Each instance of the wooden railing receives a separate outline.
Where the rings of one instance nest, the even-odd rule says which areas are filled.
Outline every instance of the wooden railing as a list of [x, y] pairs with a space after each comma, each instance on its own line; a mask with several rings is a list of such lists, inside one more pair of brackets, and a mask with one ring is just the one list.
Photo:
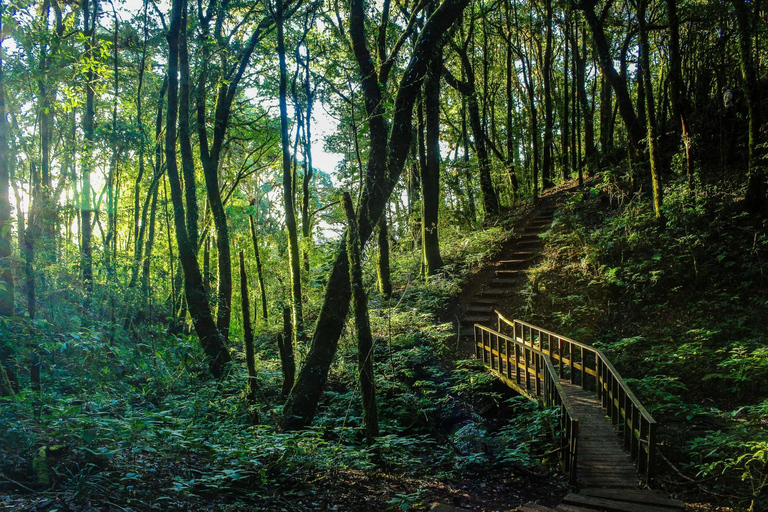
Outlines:
[[508, 385], [523, 394], [541, 400], [546, 407], [555, 407], [559, 408], [560, 433], [559, 440], [561, 461], [570, 483], [576, 484], [577, 453], [579, 425], [577, 417], [568, 405], [558, 374], [549, 358], [540, 350], [517, 339], [479, 324], [474, 324], [477, 356]]
[[[496, 331], [476, 323], [475, 334], [478, 356], [508, 383], [521, 392], [540, 399], [539, 380], [551, 379], [546, 389], [560, 386], [560, 381], [565, 381], [596, 393], [598, 399], [615, 428], [621, 433], [624, 445], [635, 461], [639, 472], [649, 481], [653, 475], [656, 446], [656, 422], [632, 392], [613, 365], [603, 352], [592, 347], [519, 320], [509, 320], [497, 311], [498, 322]], [[573, 475], [575, 471], [578, 425], [576, 420], [572, 455], [574, 463]], [[519, 369], [513, 382], [510, 376], [512, 365]], [[558, 392], [561, 402], [566, 403], [561, 387]], [[534, 386], [529, 385], [530, 375], [536, 376]], [[563, 411], [573, 417], [565, 404]], [[511, 328], [511, 335], [502, 332]], [[539, 370], [551, 366], [551, 370], [543, 371]], [[514, 354], [510, 354], [510, 347], [514, 347]], [[504, 352], [499, 346], [504, 342]], [[522, 371], [525, 378], [520, 377]]]

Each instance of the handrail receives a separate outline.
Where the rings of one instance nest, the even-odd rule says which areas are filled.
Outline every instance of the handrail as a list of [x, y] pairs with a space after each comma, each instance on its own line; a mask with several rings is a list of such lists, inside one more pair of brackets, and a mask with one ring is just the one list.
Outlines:
[[601, 351], [587, 344], [578, 342], [520, 320], [509, 320], [496, 310], [498, 318], [498, 331], [502, 330], [502, 323], [513, 328], [512, 338], [529, 349], [540, 351], [553, 364], [560, 379], [566, 379], [572, 384], [580, 384], [583, 389], [594, 391], [615, 428], [622, 433], [624, 446], [636, 461], [639, 471], [649, 482], [652, 477], [655, 459], [656, 430], [657, 423], [636, 397], [605, 354]]
[[[560, 431], [560, 453], [565, 473], [572, 484], [576, 483], [577, 454], [579, 426], [578, 419], [568, 402], [556, 370], [546, 354], [532, 346], [527, 346], [519, 340], [482, 325], [474, 324], [474, 331], [478, 356], [508, 385], [521, 393], [542, 401], [546, 407], [559, 407]], [[513, 345], [514, 354], [510, 350]]]

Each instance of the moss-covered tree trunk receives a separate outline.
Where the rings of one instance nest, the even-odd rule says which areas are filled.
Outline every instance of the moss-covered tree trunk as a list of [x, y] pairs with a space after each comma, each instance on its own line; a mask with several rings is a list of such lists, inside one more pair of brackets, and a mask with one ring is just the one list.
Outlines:
[[300, 257], [294, 196], [294, 192], [288, 123], [287, 102], [287, 75], [286, 54], [284, 38], [284, 21], [283, 0], [277, 0], [275, 18], [277, 29], [277, 49], [279, 64], [279, 103], [281, 132], [283, 195], [285, 221], [288, 238], [288, 252], [291, 288], [291, 302], [293, 318], [294, 334], [297, 339], [304, 337]]
[[380, 217], [378, 228], [378, 253], [377, 268], [378, 288], [383, 297], [387, 298], [391, 297], [392, 291], [392, 286], [390, 272], [390, 248], [388, 226], [386, 210]]
[[440, 149], [439, 145], [440, 119], [440, 79], [442, 67], [442, 51], [438, 53], [428, 67], [423, 96], [426, 126], [425, 137], [426, 161], [421, 170], [422, 216], [422, 259], [425, 277], [433, 275], [444, 265], [440, 254], [439, 233], [440, 178]]
[[663, 222], [662, 204], [663, 198], [663, 191], [661, 183], [661, 173], [656, 124], [656, 113], [650, 65], [650, 47], [648, 38], [646, 17], [647, 5], [647, 0], [638, 0], [638, 18], [640, 26], [641, 53], [640, 57], [645, 89], [645, 100], [648, 147], [653, 194], [654, 213], [657, 220]]
[[349, 261], [349, 276], [352, 293], [352, 302], [358, 341], [358, 371], [361, 389], [364, 427], [367, 444], [371, 445], [379, 433], [376, 391], [373, 368], [373, 340], [368, 313], [367, 300], [362, 277], [361, 247], [356, 217], [350, 195], [345, 191], [343, 201], [347, 216], [348, 223], [347, 236], [347, 253]]
[[240, 251], [239, 256], [240, 285], [241, 297], [241, 305], [243, 328], [244, 344], [248, 379], [246, 389], [246, 396], [249, 403], [253, 405], [256, 401], [257, 377], [255, 362], [254, 340], [251, 320], [249, 294], [246, 271], [245, 268], [244, 251]]
[[[260, 291], [262, 310], [262, 316], [265, 323], [268, 319], [268, 313], [266, 293], [261, 257], [260, 258], [259, 242], [254, 219], [253, 214], [249, 214], [249, 222], [252, 241], [257, 269], [257, 275]], [[252, 206], [256, 204], [256, 200], [255, 199], [250, 202]]]

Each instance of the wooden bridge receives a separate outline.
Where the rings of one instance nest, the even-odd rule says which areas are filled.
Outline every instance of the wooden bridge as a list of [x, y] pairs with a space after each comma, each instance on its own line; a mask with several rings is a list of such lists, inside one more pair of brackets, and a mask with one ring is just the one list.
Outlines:
[[[474, 324], [476, 355], [495, 374], [514, 390], [549, 407], [559, 407], [561, 461], [570, 484], [582, 490], [579, 494], [569, 494], [555, 510], [568, 512], [587, 511], [645, 512], [683, 510], [683, 504], [661, 493], [639, 487], [652, 481], [655, 464], [657, 424], [630, 389], [604, 353], [595, 348], [519, 320], [509, 320], [496, 310], [497, 322], [496, 329], [480, 324]], [[535, 503], [517, 509], [521, 511], [541, 511], [550, 510]]]

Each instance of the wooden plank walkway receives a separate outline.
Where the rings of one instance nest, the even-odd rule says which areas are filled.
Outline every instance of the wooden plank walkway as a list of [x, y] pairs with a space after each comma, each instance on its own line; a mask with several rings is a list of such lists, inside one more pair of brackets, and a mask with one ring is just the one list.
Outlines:
[[567, 399], [579, 421], [577, 484], [578, 488], [613, 488], [636, 489], [640, 483], [640, 478], [629, 454], [623, 450], [616, 432], [594, 394], [568, 382], [561, 381]]

